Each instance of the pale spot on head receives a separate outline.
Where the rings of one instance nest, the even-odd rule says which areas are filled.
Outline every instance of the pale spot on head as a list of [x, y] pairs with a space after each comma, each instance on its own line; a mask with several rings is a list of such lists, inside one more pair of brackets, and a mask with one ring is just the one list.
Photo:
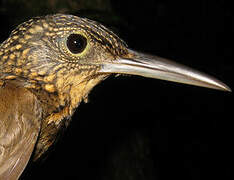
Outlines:
[[51, 74], [53, 75], [46, 76], [44, 79], [45, 82], [53, 82], [56, 76], [55, 74]]
[[4, 50], [5, 49], [8, 48], [9, 44], [10, 43], [7, 43], [3, 45]]
[[55, 32], [59, 30], [58, 28], [53, 28], [53, 32], [54, 30]]
[[7, 64], [10, 66], [14, 64], [15, 64], [15, 62], [11, 60], [7, 61]]
[[20, 57], [21, 53], [22, 52], [16, 51], [14, 53], [17, 58]]
[[15, 72], [18, 76], [22, 71], [23, 70], [19, 68], [15, 68]]
[[[26, 29], [26, 28], [22, 26], [18, 29], [21, 31], [25, 31]], [[16, 31], [13, 32], [16, 33]]]
[[30, 49], [29, 48], [24, 50], [23, 49], [22, 56], [25, 57], [27, 55]]
[[20, 37], [16, 35], [11, 38], [15, 40], [19, 38]]
[[9, 51], [14, 52], [15, 48], [15, 46], [14, 46], [9, 49], [11, 50]]
[[4, 60], [4, 61], [8, 59], [8, 56], [6, 55], [4, 55], [2, 59]]
[[51, 27], [47, 28], [50, 30], [48, 31], [53, 31], [53, 28]]
[[38, 75], [42, 76], [46, 74], [48, 72], [45, 70], [40, 70], [39, 72], [38, 70]]
[[32, 77], [36, 77], [38, 75], [37, 72], [31, 72], [29, 76]]
[[33, 37], [27, 34], [24, 36], [25, 41], [26, 40], [27, 40], [32, 38]]
[[12, 52], [12, 54], [10, 54], [9, 58], [12, 60], [16, 59], [15, 58], [15, 56]]
[[[40, 89], [40, 86], [39, 86], [35, 84], [33, 83], [35, 82], [30, 82], [29, 80], [29, 84], [25, 85], [26, 88], [36, 89]], [[34, 84], [31, 84], [32, 83]]]
[[43, 26], [44, 28], [48, 28], [50, 26], [45, 22], [43, 22]]
[[50, 33], [49, 32], [45, 32], [46, 37], [47, 36], [50, 36]]
[[45, 84], [44, 89], [45, 87], [45, 90], [51, 93], [55, 92], [55, 86], [52, 84]]
[[11, 72], [12, 72], [12, 70], [11, 66], [6, 66], [6, 68], [4, 68], [4, 72], [8, 73]]
[[23, 47], [22, 46], [22, 45], [19, 44], [14, 47], [18, 50]]
[[29, 72], [26, 68], [23, 72], [24, 75], [28, 75]]
[[20, 38], [19, 41], [19, 43], [23, 44], [27, 43], [26, 42], [24, 38]]
[[10, 80], [15, 79], [17, 77], [14, 75], [8, 75], [10, 76], [6, 76], [5, 79]]
[[33, 78], [36, 79], [38, 81], [43, 81], [43, 77], [39, 76], [37, 76]]
[[37, 24], [34, 28], [36, 32], [42, 32], [43, 30], [44, 29], [40, 26], [38, 25]]
[[24, 60], [20, 58], [18, 58], [17, 61], [17, 65], [20, 66], [24, 64]]
[[34, 28], [30, 28], [28, 31], [32, 34], [35, 34], [36, 32]]
[[43, 31], [43, 28], [41, 26], [37, 25], [35, 25], [35, 26], [29, 29], [28, 31], [32, 34], [34, 34], [39, 33]]

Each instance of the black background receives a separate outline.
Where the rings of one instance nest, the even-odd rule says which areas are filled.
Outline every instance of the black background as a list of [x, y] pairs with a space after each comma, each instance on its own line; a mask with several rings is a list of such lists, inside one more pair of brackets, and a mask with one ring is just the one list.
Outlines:
[[[59, 141], [46, 160], [38, 165], [26, 169], [25, 179], [98, 179], [100, 170], [105, 166], [103, 161], [111, 148], [117, 146], [133, 132], [146, 133], [150, 140], [150, 153], [154, 163], [155, 175], [160, 180], [175, 178], [196, 180], [203, 179], [230, 179], [233, 172], [231, 156], [233, 152], [232, 146], [233, 142], [233, 93], [224, 92], [163, 81], [132, 76], [122, 76], [116, 77], [112, 76], [92, 90], [88, 104], [82, 103], [77, 110], [70, 125], [61, 141]], [[129, 45], [133, 49], [166, 57], [208, 73], [223, 81], [233, 89], [233, 43], [232, 39], [233, 29], [233, 8], [230, 1], [201, 0], [179, 1], [165, 1], [159, 0], [133, 1], [120, 0], [110, 2], [114, 12], [123, 19], [124, 24], [117, 25], [118, 33]], [[5, 23], [1, 30], [1, 39], [6, 38], [12, 29], [12, 25], [8, 23], [8, 19], [4, 19]]]

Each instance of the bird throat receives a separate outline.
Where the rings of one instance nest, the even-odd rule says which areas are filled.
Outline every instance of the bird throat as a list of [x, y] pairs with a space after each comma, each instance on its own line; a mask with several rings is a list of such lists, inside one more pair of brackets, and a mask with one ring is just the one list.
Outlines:
[[[44, 112], [43, 111], [44, 117], [41, 125], [41, 129], [35, 149], [33, 157], [34, 161], [38, 159], [48, 150], [50, 146], [54, 144], [60, 135], [69, 124], [72, 116], [75, 110], [83, 100], [87, 102], [88, 95], [92, 88], [107, 77], [107, 75], [100, 75], [90, 78], [83, 78], [83, 76], [77, 77], [73, 77], [74, 81], [78, 81], [71, 84], [73, 85], [67, 85], [65, 81], [60, 85], [64, 84], [63, 87], [58, 87], [59, 83], [57, 83], [56, 87], [61, 91], [56, 91], [52, 93], [44, 90], [40, 91], [36, 91], [32, 90], [32, 91], [38, 98], [41, 102]], [[70, 82], [72, 80], [67, 80]]]

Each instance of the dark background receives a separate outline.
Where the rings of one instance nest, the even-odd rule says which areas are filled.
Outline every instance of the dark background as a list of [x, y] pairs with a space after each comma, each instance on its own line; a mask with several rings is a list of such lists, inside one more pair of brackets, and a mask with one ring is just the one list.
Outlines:
[[[127, 176], [123, 178], [125, 169], [130, 174], [139, 174], [137, 180], [155, 179], [164, 180], [173, 178], [198, 180], [203, 179], [231, 179], [233, 172], [231, 157], [233, 150], [232, 146], [233, 140], [233, 94], [219, 91], [133, 76], [122, 76], [116, 77], [112, 76], [94, 88], [89, 97], [89, 103], [80, 105], [73, 117], [73, 121], [62, 138], [53, 149], [46, 160], [30, 165], [26, 170], [22, 179], [131, 179]], [[100, 21], [113, 28], [129, 45], [133, 49], [166, 57], [208, 73], [223, 81], [234, 90], [233, 77], [233, 7], [230, 1], [213, 0], [167, 1], [160, 0], [130, 1], [125, 0], [111, 1], [89, 1], [90, 5], [85, 5], [84, 1], [64, 1], [64, 7], [62, 1], [46, 1], [37, 5], [23, 1], [1, 1], [0, 2], [1, 31], [0, 38], [3, 42], [16, 25], [33, 16], [58, 12], [71, 13], [77, 15], [87, 16]], [[120, 173], [119, 177], [114, 175]], [[91, 4], [96, 2], [101, 4]], [[73, 5], [71, 3], [78, 2]]]

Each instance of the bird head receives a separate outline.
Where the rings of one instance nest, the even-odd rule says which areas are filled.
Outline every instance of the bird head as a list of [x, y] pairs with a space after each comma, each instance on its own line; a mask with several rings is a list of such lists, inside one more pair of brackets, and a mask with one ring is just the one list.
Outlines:
[[35, 93], [39, 94], [42, 92], [55, 96], [59, 99], [58, 106], [64, 106], [69, 103], [74, 109], [87, 95], [94, 86], [111, 74], [127, 74], [138, 75], [153, 78], [178, 82], [222, 90], [231, 91], [225, 84], [214, 78], [205, 74], [179, 64], [173, 62], [166, 59], [137, 52], [132, 50], [127, 47], [126, 43], [111, 31], [102, 25], [94, 21], [87, 19], [69, 15], [56, 14], [32, 19], [20, 25], [13, 31], [8, 39], [2, 43], [0, 49], [1, 81], [4, 82], [8, 81], [15, 82]]

